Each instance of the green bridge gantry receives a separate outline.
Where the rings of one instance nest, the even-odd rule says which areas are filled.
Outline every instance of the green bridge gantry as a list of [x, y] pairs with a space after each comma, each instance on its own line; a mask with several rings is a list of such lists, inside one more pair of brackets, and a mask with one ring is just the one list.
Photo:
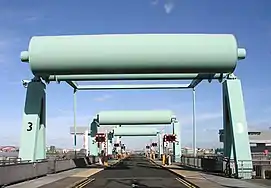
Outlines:
[[[29, 160], [33, 161], [46, 158], [45, 149], [45, 140], [46, 116], [45, 112], [46, 90], [46, 83], [53, 81], [65, 81], [74, 88], [74, 96], [78, 90], [132, 89], [180, 89], [187, 88], [195, 91], [195, 87], [204, 79], [210, 80], [217, 79], [222, 83], [225, 139], [224, 144], [225, 156], [234, 160], [238, 177], [250, 179], [253, 170], [248, 136], [247, 131], [247, 125], [241, 83], [233, 74], [239, 60], [244, 59], [246, 55], [245, 49], [238, 47], [236, 39], [233, 35], [227, 34], [125, 34], [123, 35], [90, 35], [68, 36], [40, 36], [32, 37], [27, 51], [21, 53], [21, 61], [28, 62], [34, 77], [27, 85], [27, 91], [23, 119], [23, 127], [21, 135], [21, 143], [19, 155], [23, 160]], [[193, 81], [188, 85], [175, 84], [165, 85], [105, 85], [99, 86], [95, 85], [81, 86], [74, 81], [109, 80], [160, 80], [175, 80], [190, 79]]]

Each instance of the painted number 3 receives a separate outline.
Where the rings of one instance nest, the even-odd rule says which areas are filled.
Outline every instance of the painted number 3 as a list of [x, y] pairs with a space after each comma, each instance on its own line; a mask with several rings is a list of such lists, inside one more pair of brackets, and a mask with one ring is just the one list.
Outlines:
[[32, 122], [28, 122], [28, 127], [27, 131], [32, 131], [33, 127], [31, 126], [33, 125]]

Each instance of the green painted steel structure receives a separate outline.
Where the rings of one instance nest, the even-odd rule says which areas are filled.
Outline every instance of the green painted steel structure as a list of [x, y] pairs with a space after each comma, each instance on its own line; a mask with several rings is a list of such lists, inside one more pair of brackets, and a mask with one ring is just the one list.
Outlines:
[[140, 73], [210, 73], [234, 72], [238, 58], [243, 58], [245, 54], [244, 50], [238, 49], [237, 42], [234, 36], [229, 34], [217, 34], [213, 35], [205, 34], [151, 34], [119, 35], [90, 35], [68, 36], [44, 36], [32, 37], [29, 46], [28, 52], [22, 53], [21, 59], [30, 63], [31, 69], [34, 75], [40, 75], [91, 74], [122, 74], [129, 73], [133, 74]]
[[44, 77], [45, 80], [49, 82], [52, 81], [65, 81], [69, 80], [78, 81], [89, 81], [118, 80], [181, 80], [202, 79], [211, 79], [209, 80], [216, 79], [222, 79], [228, 74], [209, 74], [211, 73], [197, 74], [193, 73], [187, 74], [177, 74], [171, 73], [173, 74], [95, 74], [97, 75], [93, 74], [71, 75], [52, 75], [48, 77]]
[[100, 125], [138, 125], [143, 124], [141, 125], [154, 124], [171, 124], [173, 115], [172, 111], [168, 110], [148, 110], [143, 111], [135, 110], [130, 110], [126, 111], [102, 111], [98, 113], [98, 121]]
[[33, 161], [46, 158], [46, 149], [45, 136], [46, 114], [45, 108], [46, 90], [45, 92], [46, 86], [41, 82], [34, 81], [29, 83], [26, 94], [27, 98], [25, 102], [25, 105], [23, 117], [22, 134], [20, 144], [19, 157], [25, 160], [29, 160]]
[[136, 127], [138, 128], [132, 127], [119, 127], [114, 129], [114, 136], [157, 136], [157, 135], [159, 132], [160, 131], [154, 128], [146, 128], [142, 127], [140, 128]]
[[[96, 127], [92, 127], [89, 129], [96, 128], [99, 124], [99, 126], [108, 125], [114, 125], [118, 126], [114, 131], [113, 135], [116, 137], [121, 136], [152, 136], [157, 135], [160, 143], [161, 139], [159, 133], [156, 129], [149, 127], [144, 127], [138, 128], [139, 125], [143, 126], [149, 125], [170, 124], [172, 127], [172, 133], [176, 135], [178, 142], [173, 144], [173, 152], [175, 162], [180, 162], [181, 156], [181, 143], [180, 126], [177, 120], [172, 111], [168, 110], [145, 110], [141, 111], [137, 110], [130, 110], [126, 111], [102, 111], [98, 113], [96, 120], [97, 122]], [[96, 143], [92, 142], [89, 148], [90, 153], [95, 153], [96, 150], [94, 150]], [[164, 154], [161, 148], [161, 144], [159, 144], [159, 154]], [[133, 127], [136, 125], [138, 127]]]
[[[191, 78], [193, 80], [188, 88], [193, 88], [204, 79], [212, 80], [217, 79], [222, 82], [224, 110], [225, 150], [226, 156], [233, 158], [236, 164], [236, 170], [238, 177], [242, 177], [247, 179], [251, 178], [252, 168], [252, 164], [247, 131], [247, 125], [241, 85], [240, 80], [232, 76], [237, 64], [237, 61], [246, 57], [246, 49], [238, 48], [236, 39], [233, 35], [199, 34], [142, 34], [138, 35], [108, 35], [76, 36], [52, 36], [34, 37], [31, 39], [28, 51], [20, 53], [22, 62], [29, 62], [31, 70], [35, 76], [28, 84], [23, 119], [23, 126], [21, 138], [21, 145], [19, 155], [23, 160], [28, 160], [35, 161], [45, 157], [45, 130], [46, 124], [45, 119], [45, 86], [44, 82], [55, 81], [59, 78], [66, 81], [77, 91], [76, 87], [79, 86], [72, 80], [118, 80], [117, 76], [120, 75], [120, 80], [133, 80], [181, 79], [186, 79]], [[198, 75], [204, 75], [202, 78]]]
[[226, 157], [235, 161], [235, 169], [237, 177], [243, 177], [247, 179], [251, 178], [251, 172], [253, 168], [252, 164], [252, 160], [249, 140], [248, 133], [246, 117], [244, 103], [242, 89], [240, 80], [234, 77], [225, 81], [224, 81], [222, 85], [223, 89], [223, 115], [224, 113], [223, 120], [224, 124], [223, 124], [225, 132], [224, 151]]

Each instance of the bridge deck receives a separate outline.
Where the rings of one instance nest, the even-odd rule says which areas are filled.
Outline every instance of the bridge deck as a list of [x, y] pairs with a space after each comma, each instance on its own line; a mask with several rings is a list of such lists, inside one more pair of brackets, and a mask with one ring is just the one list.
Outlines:
[[136, 187], [140, 188], [141, 187], [164, 188], [183, 188], [187, 187], [180, 179], [178, 176], [163, 168], [151, 162], [147, 159], [141, 156], [135, 155], [127, 158], [123, 160], [119, 163], [111, 167], [107, 168], [91, 177], [93, 181], [82, 187], [89, 188], [114, 188], [116, 187], [121, 188]]
[[[230, 187], [239, 188], [266, 188], [265, 184], [260, 184], [260, 180], [259, 182], [243, 180], [238, 179], [228, 178], [210, 174], [208, 174], [198, 170], [187, 169], [182, 167], [182, 166], [176, 164], [172, 164], [172, 165], [165, 166], [165, 168], [182, 177], [189, 182], [199, 187], [218, 188], [226, 188]], [[159, 161], [153, 161], [153, 163], [155, 163], [161, 166], [163, 162]]]
[[197, 187], [220, 188], [230, 187], [243, 188], [262, 188], [267, 186], [246, 181], [233, 179], [225, 178], [203, 173], [204, 172], [189, 170], [177, 165], [162, 166], [160, 161], [153, 161], [138, 155], [133, 155], [125, 159], [118, 161], [110, 161], [111, 167], [105, 168], [105, 169], [100, 166], [93, 166], [89, 168], [81, 169], [76, 169], [56, 174], [48, 175], [48, 176], [9, 186], [11, 188], [63, 188], [71, 187], [77, 183], [77, 188], [107, 188], [116, 187], [120, 188], [131, 187], [141, 187], [164, 188], [162, 187], [171, 188]]

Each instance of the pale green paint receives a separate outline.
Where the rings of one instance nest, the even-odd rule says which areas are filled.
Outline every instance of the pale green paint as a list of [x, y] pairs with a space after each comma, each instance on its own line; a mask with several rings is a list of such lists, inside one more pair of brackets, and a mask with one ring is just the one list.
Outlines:
[[42, 101], [41, 110], [40, 123], [38, 134], [37, 140], [36, 155], [36, 159], [46, 159], [46, 91], [44, 88], [44, 96]]
[[98, 146], [96, 142], [95, 137], [98, 131], [98, 125], [96, 121], [94, 119], [89, 125], [89, 133], [90, 133], [89, 137], [88, 141], [89, 139], [89, 146], [88, 144], [90, 155], [93, 156], [98, 156]]
[[141, 89], [139, 90], [146, 89], [189, 89], [189, 84], [140, 84], [142, 85], [136, 84], [131, 84], [123, 85], [117, 84], [119, 85], [80, 85], [76, 88], [79, 90], [117, 90], [126, 89], [124, 90], [131, 89]]
[[181, 128], [180, 123], [176, 120], [175, 119], [172, 123], [173, 130], [173, 134], [176, 134], [176, 141], [178, 142], [174, 143], [173, 144], [173, 148], [174, 162], [181, 162], [181, 154], [182, 156], [181, 149]]
[[223, 89], [224, 105], [224, 110], [228, 111], [223, 113], [225, 114], [229, 113], [229, 117], [225, 116], [224, 122], [225, 138], [226, 143], [225, 144], [225, 149], [227, 157], [231, 158], [232, 152], [231, 152], [233, 147], [233, 155], [235, 163], [235, 169], [237, 174], [239, 178], [251, 179], [253, 168], [252, 161], [247, 125], [243, 96], [241, 84], [240, 80], [236, 79], [231, 79], [223, 81]]
[[143, 127], [138, 128], [140, 127], [134, 128], [136, 127], [119, 127], [114, 129], [114, 136], [156, 136], [159, 131], [155, 128]]
[[163, 153], [163, 139], [161, 131], [160, 134], [159, 132], [157, 136], [158, 138], [158, 143], [159, 157], [160, 159], [160, 157]]
[[[19, 156], [22, 160], [26, 160], [35, 161], [38, 159], [46, 159], [45, 152], [45, 127], [44, 129], [45, 121], [45, 117], [41, 117], [43, 115], [45, 116], [45, 106], [43, 106], [42, 100], [43, 98], [45, 103], [45, 85], [40, 82], [30, 82], [27, 88], [26, 99], [23, 117], [23, 122], [21, 136], [20, 148], [19, 152]], [[30, 123], [32, 126], [32, 130], [28, 131]], [[43, 126], [39, 124], [44, 123]]]
[[95, 140], [95, 137], [90, 137], [89, 142], [89, 148], [90, 156], [98, 156], [98, 149], [99, 151], [98, 146]]
[[173, 114], [171, 111], [167, 110], [163, 110], [135, 111], [130, 110], [126, 111], [102, 111], [98, 113], [99, 119], [99, 121], [98, 119], [100, 125], [133, 125], [138, 124], [136, 125], [153, 124], [171, 124], [171, 121]]
[[50, 78], [44, 78], [49, 81], [65, 81], [69, 80], [80, 81], [86, 81], [88, 80], [93, 81], [97, 81], [106, 80], [104, 81], [113, 80], [182, 80], [201, 79], [220, 79], [224, 78], [227, 74], [210, 74], [206, 73], [208, 74], [98, 74], [92, 75], [94, 74], [80, 75], [52, 75], [48, 77]]
[[234, 36], [230, 34], [129, 34], [115, 34], [113, 35], [86, 35], [64, 36], [38, 36], [32, 37], [29, 46], [28, 53], [24, 52], [21, 55], [21, 60], [25, 62], [29, 61], [32, 72], [36, 75], [57, 75], [80, 74], [114, 74], [159, 73], [225, 73], [234, 71], [238, 58], [242, 59], [245, 55], [244, 50], [238, 49], [237, 42]]

